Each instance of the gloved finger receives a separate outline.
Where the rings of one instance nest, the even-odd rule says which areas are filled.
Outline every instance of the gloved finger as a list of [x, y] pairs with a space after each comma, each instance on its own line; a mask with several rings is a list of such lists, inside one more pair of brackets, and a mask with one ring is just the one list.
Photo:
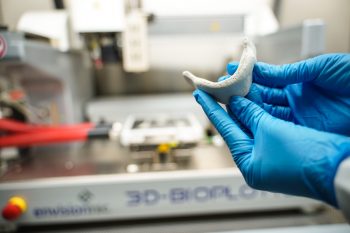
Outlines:
[[226, 106], [228, 115], [229, 115], [238, 128], [240, 128], [245, 135], [247, 135], [247, 138], [240, 138], [240, 140], [234, 140], [226, 141], [227, 144], [231, 152], [233, 159], [238, 167], [242, 173], [245, 178], [249, 171], [247, 164], [249, 161], [251, 157], [251, 153], [253, 146], [254, 139], [251, 133], [247, 128], [243, 126], [232, 112], [228, 106], [227, 104]]
[[289, 121], [293, 121], [293, 115], [291, 109], [291, 108], [283, 106], [276, 106], [269, 104], [263, 103], [262, 108], [265, 110], [273, 116], [279, 118], [283, 120]]
[[230, 102], [229, 106], [232, 112], [242, 124], [243, 126], [247, 128], [251, 131], [254, 136], [261, 121], [261, 120], [265, 118], [266, 119], [271, 118], [273, 117], [256, 104], [253, 102], [243, 97], [235, 96], [233, 96], [230, 101]]
[[[256, 84], [253, 83], [250, 91], [246, 97], [259, 104], [260, 103], [256, 102], [260, 100], [259, 95], [262, 97], [262, 102], [265, 102], [271, 104], [284, 105], [288, 106], [288, 101], [287, 97], [285, 93], [282, 89], [276, 88], [273, 89], [268, 87]], [[237, 62], [229, 62], [227, 66], [227, 72], [231, 75], [237, 70], [239, 63]], [[223, 76], [219, 78], [220, 81], [225, 79], [230, 76]], [[260, 70], [255, 67], [254, 66], [254, 71], [255, 69]], [[252, 76], [255, 76], [254, 72]], [[260, 64], [260, 63], [255, 65], [256, 66]]]
[[252, 101], [262, 107], [263, 107], [264, 104], [269, 104], [281, 106], [289, 106], [288, 100], [284, 90], [279, 89], [275, 88], [271, 88], [259, 85], [260, 84], [253, 83], [248, 93], [245, 97], [246, 98]]
[[202, 91], [197, 89], [193, 94], [196, 100], [202, 107], [205, 113], [211, 122], [215, 127], [227, 143], [229, 144], [236, 140], [240, 140], [249, 139], [249, 138], [234, 122], [227, 113], [211, 96], [206, 93]]
[[263, 104], [263, 100], [261, 94], [261, 89], [257, 87], [257, 84], [253, 83], [252, 84], [248, 93], [245, 97], [246, 98], [254, 102], [260, 106]]
[[218, 82], [225, 80], [231, 76], [232, 75], [225, 75], [223, 76], [222, 76], [218, 78]]
[[229, 109], [229, 105], [226, 105], [226, 109], [228, 114], [230, 117], [241, 130], [251, 139], [253, 138], [253, 136], [249, 130], [241, 124], [234, 114], [232, 112], [230, 108]]
[[271, 87], [283, 87], [287, 85], [292, 84], [304, 82], [311, 81], [317, 77], [320, 71], [318, 62], [317, 57], [291, 64], [281, 65], [273, 65], [261, 62], [257, 62], [254, 66], [253, 73], [253, 81], [259, 84]]
[[288, 106], [289, 106], [288, 98], [287, 97], [286, 92], [282, 89], [276, 88], [272, 88], [264, 86], [258, 84], [254, 84], [254, 88], [256, 88], [258, 92], [259, 92], [263, 102], [266, 103], [275, 105]]
[[238, 67], [239, 63], [240, 62], [231, 62], [229, 63], [228, 63], [226, 67], [227, 71], [227, 72], [229, 75], [233, 75], [236, 71]]

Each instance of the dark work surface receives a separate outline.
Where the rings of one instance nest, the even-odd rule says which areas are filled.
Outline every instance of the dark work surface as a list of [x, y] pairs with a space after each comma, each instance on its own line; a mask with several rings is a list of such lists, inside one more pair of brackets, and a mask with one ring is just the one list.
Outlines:
[[303, 226], [329, 224], [344, 223], [345, 221], [340, 212], [329, 207], [325, 207], [316, 211], [308, 213], [295, 210], [290, 211], [259, 212], [239, 214], [207, 215], [191, 217], [165, 218], [125, 221], [115, 221], [92, 223], [61, 225], [56, 225], [29, 227], [21, 227], [18, 232], [41, 233], [39, 232], [66, 233], [78, 233], [82, 232], [87, 233], [108, 233], [112, 232], [139, 233], [184, 233], [214, 232], [253, 229], [259, 229], [284, 227]]

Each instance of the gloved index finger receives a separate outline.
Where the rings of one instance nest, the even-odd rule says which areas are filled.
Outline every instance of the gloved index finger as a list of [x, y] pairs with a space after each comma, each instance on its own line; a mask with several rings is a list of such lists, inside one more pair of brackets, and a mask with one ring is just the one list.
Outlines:
[[202, 107], [207, 116], [212, 123], [216, 128], [228, 145], [232, 144], [235, 140], [241, 140], [250, 139], [248, 135], [240, 129], [240, 127], [233, 121], [225, 110], [208, 94], [200, 90], [196, 90], [193, 94], [196, 100]]
[[256, 104], [249, 100], [243, 97], [235, 96], [231, 98], [231, 100], [229, 106], [232, 112], [236, 117], [242, 124], [242, 125], [250, 130], [253, 135], [256, 133], [260, 123], [265, 122], [267, 118], [272, 118], [272, 116], [270, 115]]
[[269, 104], [280, 105], [285, 106], [289, 106], [289, 104], [286, 92], [285, 93], [284, 89], [274, 88], [264, 86], [254, 83], [253, 82], [251, 89], [254, 91], [258, 92], [261, 97], [263, 102]]
[[273, 65], [261, 62], [257, 62], [254, 67], [253, 72], [253, 82], [267, 86], [272, 87], [283, 87], [287, 85], [292, 84], [311, 81], [317, 77], [317, 71], [315, 63], [315, 57], [314, 59], [310, 59], [291, 64], [279, 65]]

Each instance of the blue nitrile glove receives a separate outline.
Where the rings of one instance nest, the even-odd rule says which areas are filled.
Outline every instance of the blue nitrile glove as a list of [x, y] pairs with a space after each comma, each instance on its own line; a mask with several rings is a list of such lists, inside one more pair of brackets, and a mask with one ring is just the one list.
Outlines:
[[[350, 54], [328, 54], [292, 64], [279, 66], [259, 62], [255, 64], [253, 72], [253, 85], [247, 97], [258, 104], [267, 111], [274, 116], [302, 125], [329, 132], [332, 132], [350, 136]], [[231, 63], [226, 67], [229, 74], [234, 73], [237, 67], [237, 63]]]
[[243, 97], [232, 97], [228, 109], [230, 116], [209, 94], [196, 89], [194, 96], [210, 120], [224, 139], [228, 146], [235, 162], [242, 173], [248, 185], [256, 189], [308, 197], [325, 201], [333, 206], [337, 206], [333, 182], [338, 167], [342, 160], [350, 155], [350, 139], [344, 136], [320, 131], [295, 124], [272, 116], [253, 102]]

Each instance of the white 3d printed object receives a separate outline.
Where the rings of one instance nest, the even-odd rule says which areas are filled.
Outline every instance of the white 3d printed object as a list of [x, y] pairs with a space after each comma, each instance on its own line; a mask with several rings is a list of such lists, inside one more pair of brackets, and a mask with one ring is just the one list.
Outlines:
[[244, 49], [240, 60], [239, 65], [236, 71], [233, 75], [226, 79], [218, 82], [214, 82], [198, 77], [194, 75], [188, 71], [184, 71], [183, 74], [184, 77], [197, 88], [206, 92], [210, 94], [218, 101], [224, 104], [228, 104], [231, 96], [244, 96], [248, 94], [250, 87], [252, 83], [252, 74], [255, 62], [256, 62], [256, 50], [254, 44], [249, 40], [246, 37], [243, 41], [243, 45]]

